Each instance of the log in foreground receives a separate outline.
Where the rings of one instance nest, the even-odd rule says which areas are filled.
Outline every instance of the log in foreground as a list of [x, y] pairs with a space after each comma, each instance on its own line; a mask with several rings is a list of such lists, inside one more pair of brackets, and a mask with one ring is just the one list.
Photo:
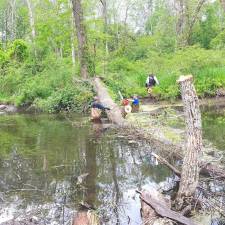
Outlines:
[[71, 224], [76, 225], [100, 225], [100, 222], [98, 216], [95, 214], [96, 213], [90, 210], [86, 211], [82, 211], [78, 212], [74, 218], [73, 223]]
[[102, 83], [100, 79], [101, 78], [96, 77], [95, 79], [94, 77], [94, 84], [95, 90], [101, 103], [105, 106], [109, 107], [111, 109], [106, 111], [108, 119], [113, 123], [120, 126], [125, 126], [128, 124], [126, 120], [123, 118], [122, 113], [120, 108], [112, 99], [109, 94], [107, 90]]
[[142, 215], [144, 224], [148, 225], [157, 224], [164, 225], [168, 225], [177, 224], [177, 222], [181, 224], [188, 225], [196, 225], [192, 220], [186, 217], [185, 217], [180, 213], [174, 211], [170, 209], [170, 205], [160, 193], [153, 189], [152, 188], [151, 193], [150, 193], [146, 191], [140, 192], [136, 191], [141, 194], [140, 195], [142, 211]]

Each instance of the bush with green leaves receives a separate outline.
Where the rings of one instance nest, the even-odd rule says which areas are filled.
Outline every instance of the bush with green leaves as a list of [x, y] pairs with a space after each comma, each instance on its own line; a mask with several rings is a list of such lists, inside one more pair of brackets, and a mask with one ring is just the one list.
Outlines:
[[215, 96], [217, 88], [225, 88], [225, 51], [217, 50], [207, 50], [196, 46], [192, 46], [178, 51], [174, 53], [162, 54], [156, 52], [149, 49], [147, 55], [141, 60], [134, 60], [130, 60], [129, 57], [118, 57], [111, 60], [108, 68], [110, 75], [106, 75], [106, 84], [113, 90], [116, 96], [119, 89], [125, 96], [130, 96], [137, 93], [140, 96], [146, 96], [147, 94], [145, 87], [145, 80], [148, 74], [152, 73], [156, 74], [160, 82], [160, 85], [155, 87], [153, 91], [154, 95], [155, 95], [162, 99], [175, 99], [180, 97], [179, 88], [176, 81], [180, 75], [191, 74], [193, 75], [197, 91], [200, 97]]
[[11, 58], [16, 60], [20, 62], [23, 62], [28, 56], [28, 47], [27, 43], [23, 40], [19, 39], [16, 39], [12, 44], [11, 48], [9, 52], [9, 54]]
[[28, 61], [22, 65], [17, 66], [16, 64], [8, 64], [7, 73], [5, 76], [0, 76], [0, 102], [7, 102], [15, 104], [18, 106], [28, 106], [32, 105], [35, 107], [47, 112], [58, 112], [63, 110], [72, 111], [81, 111], [84, 105], [89, 103], [93, 96], [92, 88], [90, 84], [85, 82], [74, 83], [73, 80], [74, 76], [72, 74], [71, 65], [60, 59], [50, 56], [40, 63], [43, 69], [38, 72], [33, 73], [33, 68], [36, 67], [36, 63], [32, 64], [32, 62]]

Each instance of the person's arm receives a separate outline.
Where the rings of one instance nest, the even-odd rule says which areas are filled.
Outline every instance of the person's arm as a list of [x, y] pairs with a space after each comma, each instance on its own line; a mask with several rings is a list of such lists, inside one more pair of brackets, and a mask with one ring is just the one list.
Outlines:
[[156, 76], [154, 76], [154, 79], [157, 85], [159, 85], [159, 82]]

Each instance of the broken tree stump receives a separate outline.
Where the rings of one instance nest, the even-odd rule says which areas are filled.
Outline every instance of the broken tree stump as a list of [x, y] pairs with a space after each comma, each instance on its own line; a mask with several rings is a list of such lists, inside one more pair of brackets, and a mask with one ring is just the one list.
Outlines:
[[193, 196], [196, 190], [198, 184], [200, 168], [200, 158], [202, 150], [202, 134], [201, 115], [200, 111], [198, 98], [193, 84], [193, 78], [192, 74], [187, 76], [181, 76], [177, 82], [179, 83], [181, 91], [182, 99], [184, 105], [184, 109], [186, 128], [186, 143], [183, 164], [182, 166], [181, 179], [177, 196], [176, 203], [177, 209], [181, 209], [184, 203], [185, 199], [189, 198]]

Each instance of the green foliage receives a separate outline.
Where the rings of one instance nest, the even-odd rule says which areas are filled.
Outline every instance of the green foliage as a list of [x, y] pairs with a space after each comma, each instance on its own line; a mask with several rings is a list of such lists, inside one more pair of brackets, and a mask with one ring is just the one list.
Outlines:
[[209, 49], [211, 44], [211, 42], [217, 35], [219, 33], [220, 25], [219, 17], [217, 16], [218, 12], [220, 6], [217, 4], [213, 4], [215, 5], [208, 5], [204, 14], [204, 16], [197, 26], [196, 25], [195, 31], [192, 35], [192, 44], [200, 43], [200, 45], [204, 48]]
[[5, 52], [0, 49], [0, 69], [2, 70], [6, 64], [8, 60], [8, 58]]
[[28, 47], [25, 41], [24, 40], [16, 39], [13, 43], [11, 48], [9, 54], [11, 58], [16, 60], [20, 62], [23, 62], [28, 56]]
[[151, 73], [155, 73], [160, 81], [160, 85], [154, 88], [154, 94], [162, 99], [176, 99], [181, 95], [176, 81], [181, 74], [193, 74], [197, 91], [200, 97], [211, 96], [215, 96], [217, 88], [225, 88], [225, 71], [224, 62], [225, 64], [224, 56], [225, 52], [211, 50], [207, 50], [197, 47], [190, 47], [185, 49], [180, 50], [175, 53], [165, 54], [161, 55], [153, 52], [150, 50], [142, 61], [137, 60], [135, 61], [131, 61], [124, 57], [116, 58], [110, 61], [109, 68], [111, 75], [106, 77], [106, 84], [116, 93], [120, 90], [126, 97], [135, 94], [142, 96], [148, 95], [144, 86], [147, 74]]
[[68, 111], [82, 111], [84, 108], [85, 103], [87, 105], [93, 97], [93, 92], [92, 94], [91, 89], [87, 84], [79, 85], [79, 87], [74, 84], [67, 84], [63, 89], [59, 89], [54, 91], [48, 98], [44, 99], [37, 99], [34, 103], [37, 107], [49, 112], [58, 112], [63, 110]]
[[88, 103], [92, 97], [92, 90], [89, 84], [83, 82], [77, 83], [72, 82], [73, 78], [71, 71], [70, 65], [65, 64], [65, 62], [60, 60], [55, 59], [54, 56], [46, 59], [43, 63], [42, 67], [45, 67], [41, 72], [37, 72], [35, 76], [32, 73], [32, 68], [30, 62], [22, 67], [15, 68], [15, 65], [10, 65], [8, 68], [8, 74], [5, 76], [0, 76], [0, 101], [7, 101], [15, 104], [19, 106], [28, 106], [32, 105], [44, 111], [51, 112], [57, 112], [63, 110], [79, 111], [82, 110], [83, 105]]
[[211, 47], [214, 49], [225, 49], [225, 30], [221, 32], [211, 41]]
[[[71, 6], [66, 0], [52, 1], [45, 0], [41, 1], [31, 0], [35, 25], [35, 38], [31, 33], [31, 29], [29, 9], [24, 1], [18, 0], [16, 4], [15, 13], [16, 17], [14, 26], [6, 28], [6, 23], [11, 21], [6, 14], [11, 8], [7, 1], [0, 3], [0, 25], [2, 36], [0, 46], [0, 102], [10, 102], [22, 106], [28, 106], [32, 105], [45, 111], [54, 112], [64, 110], [81, 110], [90, 100], [93, 94], [91, 86], [83, 81], [74, 83], [73, 80], [79, 80], [79, 65], [81, 60], [86, 62], [90, 78], [96, 74], [105, 77], [105, 82], [108, 86], [113, 97], [118, 100], [118, 91], [121, 91], [124, 96], [129, 97], [135, 94], [142, 96], [148, 95], [145, 86], [146, 77], [150, 73], [156, 74], [161, 84], [153, 89], [154, 96], [163, 99], [175, 99], [181, 97], [176, 80], [181, 74], [193, 74], [197, 91], [200, 97], [214, 96], [218, 88], [225, 89], [225, 50], [224, 13], [218, 1], [206, 1], [201, 7], [197, 1], [184, 1], [183, 13], [176, 9], [167, 1], [160, 0], [146, 1], [148, 0], [125, 2], [124, 7], [120, 7], [117, 0], [107, 6], [106, 18], [98, 13], [101, 6], [98, 1], [87, 1], [83, 4], [84, 24], [86, 28], [87, 43], [83, 46], [85, 51], [85, 57], [79, 61], [78, 52], [78, 45], [73, 21]], [[71, 47], [74, 46], [76, 55], [76, 65], [72, 65], [71, 54]], [[126, 14], [126, 19], [120, 16]]]

